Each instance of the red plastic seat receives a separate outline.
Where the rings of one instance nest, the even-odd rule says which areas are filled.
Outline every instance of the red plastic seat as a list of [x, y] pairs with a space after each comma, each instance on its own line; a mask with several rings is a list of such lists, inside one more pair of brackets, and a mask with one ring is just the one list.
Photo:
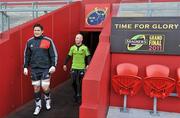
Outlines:
[[144, 89], [146, 94], [151, 97], [164, 98], [168, 96], [169, 96], [170, 93], [174, 90], [175, 80], [172, 78], [168, 77], [169, 75], [169, 68], [167, 66], [156, 64], [152, 64], [154, 65], [150, 65], [146, 67], [146, 73], [147, 77], [145, 78], [144, 79]]
[[117, 68], [116, 72], [117, 70], [117, 75], [137, 75], [138, 73], [138, 66], [134, 64], [128, 63], [122, 63], [118, 65], [117, 64]]
[[122, 95], [122, 94], [125, 95], [131, 95], [131, 96], [136, 94], [140, 88], [141, 86], [141, 80], [142, 80], [141, 78], [137, 76], [138, 72], [138, 68], [137, 65], [136, 65], [129, 63], [122, 63], [117, 66], [117, 74], [119, 75], [115, 75], [112, 79], [112, 85], [116, 93]]
[[176, 88], [177, 92], [179, 98], [180, 96], [180, 68], [178, 68], [177, 71], [177, 79], [178, 77], [177, 82]]

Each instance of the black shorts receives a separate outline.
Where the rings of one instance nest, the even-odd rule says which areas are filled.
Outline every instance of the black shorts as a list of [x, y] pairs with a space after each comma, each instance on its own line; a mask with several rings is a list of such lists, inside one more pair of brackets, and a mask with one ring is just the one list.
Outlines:
[[31, 80], [34, 81], [43, 80], [51, 78], [50, 77], [49, 69], [41, 69], [37, 68], [35, 69], [31, 69]]
[[85, 73], [85, 69], [72, 69], [71, 71], [71, 75], [73, 79], [79, 78], [83, 78], [83, 77]]

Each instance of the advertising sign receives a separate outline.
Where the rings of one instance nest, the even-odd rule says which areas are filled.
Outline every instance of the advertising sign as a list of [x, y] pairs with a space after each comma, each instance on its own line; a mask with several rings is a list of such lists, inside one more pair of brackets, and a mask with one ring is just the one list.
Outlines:
[[121, 17], [115, 17], [113, 18], [112, 18], [111, 41], [111, 52], [118, 53], [134, 53], [155, 54], [169, 54], [180, 55], [180, 18], [176, 17], [147, 17], [139, 17], [135, 18]]

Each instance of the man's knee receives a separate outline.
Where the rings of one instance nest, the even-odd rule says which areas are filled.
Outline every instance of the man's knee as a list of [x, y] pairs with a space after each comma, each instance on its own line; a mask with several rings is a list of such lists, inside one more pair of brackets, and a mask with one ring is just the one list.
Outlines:
[[40, 91], [40, 86], [34, 86], [34, 92], [36, 93]]
[[50, 90], [50, 87], [48, 86], [42, 86], [43, 91], [45, 92]]

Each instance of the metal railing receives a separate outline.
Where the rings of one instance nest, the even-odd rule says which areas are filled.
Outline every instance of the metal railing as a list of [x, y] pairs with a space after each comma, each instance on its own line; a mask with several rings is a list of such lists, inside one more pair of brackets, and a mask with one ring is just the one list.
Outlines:
[[24, 13], [28, 12], [32, 13], [32, 19], [37, 18], [40, 12], [45, 14], [51, 11], [55, 10], [61, 6], [58, 5], [64, 5], [68, 4], [72, 2], [72, 0], [64, 0], [58, 1], [52, 0], [54, 1], [40, 1], [24, 2], [0, 2], [0, 25], [1, 29], [0, 27], [0, 32], [2, 32], [6, 30], [9, 30], [11, 26], [10, 19], [10, 15], [7, 14], [10, 12], [16, 12], [14, 13], [26, 12]]

